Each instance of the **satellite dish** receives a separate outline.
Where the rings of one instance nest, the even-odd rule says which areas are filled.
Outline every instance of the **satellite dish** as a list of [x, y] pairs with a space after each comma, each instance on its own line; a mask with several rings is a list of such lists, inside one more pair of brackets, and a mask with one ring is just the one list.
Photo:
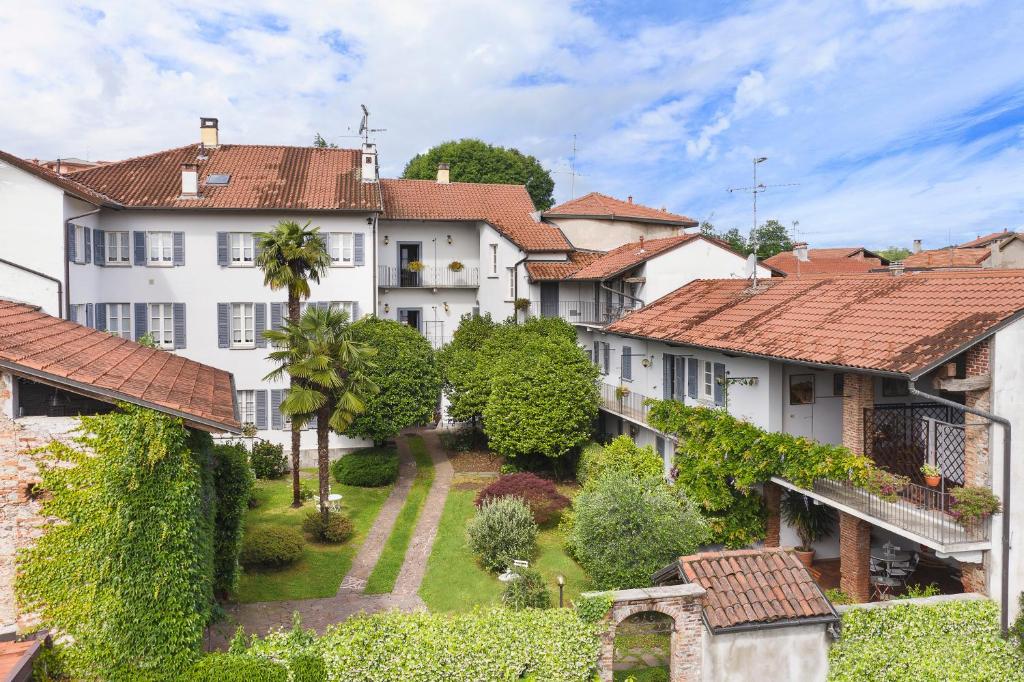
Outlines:
[[751, 278], [755, 275], [757, 264], [757, 259], [756, 254], [752, 253], [748, 255], [745, 267], [744, 274], [745, 278]]

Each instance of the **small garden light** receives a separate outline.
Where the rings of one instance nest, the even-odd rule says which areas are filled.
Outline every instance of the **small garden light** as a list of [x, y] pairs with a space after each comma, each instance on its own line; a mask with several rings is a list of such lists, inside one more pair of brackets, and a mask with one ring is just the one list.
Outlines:
[[562, 574], [558, 574], [556, 578], [559, 588], [559, 606], [561, 609], [564, 605], [564, 592], [565, 578]]

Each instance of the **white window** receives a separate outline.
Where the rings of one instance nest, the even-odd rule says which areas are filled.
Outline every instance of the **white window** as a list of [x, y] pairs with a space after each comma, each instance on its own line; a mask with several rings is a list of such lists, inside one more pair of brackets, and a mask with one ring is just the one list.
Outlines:
[[236, 303], [231, 305], [231, 347], [251, 348], [255, 346], [254, 327], [254, 303]]
[[353, 265], [353, 237], [352, 233], [333, 232], [328, 235], [328, 248], [333, 266], [348, 267]]
[[243, 424], [256, 424], [255, 390], [239, 390], [236, 394], [239, 411], [240, 422]]
[[490, 269], [489, 271], [491, 277], [498, 277], [498, 246], [495, 242], [489, 245], [489, 265]]
[[169, 349], [174, 349], [173, 314], [173, 305], [169, 303], [149, 304], [149, 334], [158, 348]]
[[506, 268], [507, 274], [507, 300], [512, 302], [515, 298], [516, 291], [515, 282], [515, 267]]
[[74, 263], [86, 263], [86, 254], [85, 227], [76, 224], [74, 227], [75, 251]]
[[108, 333], [128, 339], [132, 339], [131, 328], [131, 306], [127, 303], [112, 303], [106, 305], [106, 325]]
[[72, 304], [70, 307], [70, 320], [81, 325], [86, 325], [86, 304]]
[[169, 266], [173, 264], [173, 241], [171, 232], [147, 232], [148, 265]]
[[708, 399], [713, 399], [714, 395], [714, 382], [713, 363], [710, 361], [704, 361], [703, 380], [703, 396]]
[[254, 265], [254, 239], [252, 233], [230, 233], [230, 266], [235, 267], [250, 267]]
[[105, 257], [107, 265], [130, 265], [129, 231], [107, 231], [105, 234]]

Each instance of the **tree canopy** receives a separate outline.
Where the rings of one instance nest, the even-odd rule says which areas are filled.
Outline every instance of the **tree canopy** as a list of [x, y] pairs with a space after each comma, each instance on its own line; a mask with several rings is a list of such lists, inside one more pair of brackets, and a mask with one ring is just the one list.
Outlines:
[[411, 159], [406, 165], [402, 177], [410, 179], [435, 179], [439, 162], [450, 164], [450, 181], [491, 184], [524, 184], [537, 210], [546, 210], [553, 205], [554, 182], [550, 174], [533, 155], [524, 155], [517, 149], [491, 145], [477, 139], [466, 138], [456, 141], [446, 141]]
[[777, 220], [769, 219], [758, 227], [751, 235], [744, 237], [743, 232], [734, 227], [722, 232], [717, 232], [714, 225], [707, 221], [702, 222], [700, 227], [702, 234], [719, 239], [727, 243], [734, 250], [745, 255], [752, 253], [756, 243], [757, 255], [759, 259], [768, 258], [781, 252], [793, 250], [793, 242], [786, 227]]
[[877, 251], [878, 255], [885, 259], [893, 262], [897, 261], [901, 261], [911, 255], [912, 251], [907, 248], [896, 246], [889, 246], [888, 248]]

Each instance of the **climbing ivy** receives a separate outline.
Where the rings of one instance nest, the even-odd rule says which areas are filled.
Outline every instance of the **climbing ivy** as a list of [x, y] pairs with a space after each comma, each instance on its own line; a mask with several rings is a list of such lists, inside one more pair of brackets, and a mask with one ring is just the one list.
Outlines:
[[54, 519], [34, 546], [20, 554], [16, 593], [22, 608], [39, 614], [42, 626], [71, 637], [62, 657], [72, 678], [116, 680], [170, 678], [189, 666], [200, 652], [204, 628], [211, 619], [213, 599], [213, 530], [216, 503], [208, 435], [188, 431], [178, 419], [123, 403], [116, 412], [83, 418], [73, 446], [54, 442], [35, 454], [50, 462], [41, 466], [42, 487], [45, 491], [42, 513]]
[[[255, 478], [248, 461], [248, 452], [241, 443], [213, 445], [214, 480], [217, 499], [214, 541], [214, 593], [220, 597], [225, 597], [233, 593], [236, 587], [239, 573], [238, 559], [243, 531], [243, 517], [253, 490]], [[209, 441], [208, 433], [197, 437]]]

